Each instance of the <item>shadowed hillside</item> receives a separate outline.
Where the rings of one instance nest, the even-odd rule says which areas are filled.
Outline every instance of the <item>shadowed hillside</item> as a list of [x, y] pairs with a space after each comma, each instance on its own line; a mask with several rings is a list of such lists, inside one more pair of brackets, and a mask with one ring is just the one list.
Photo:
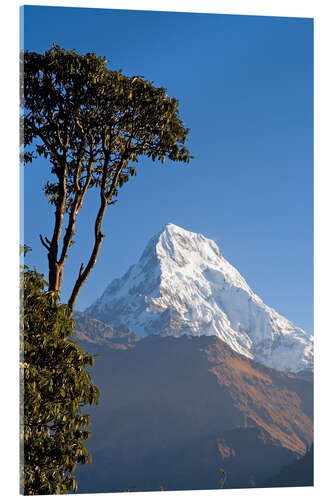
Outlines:
[[273, 477], [267, 479], [258, 485], [260, 487], [282, 487], [313, 486], [313, 480], [314, 472], [313, 467], [314, 465], [313, 444], [302, 457], [296, 459], [291, 463], [283, 467], [279, 473]]
[[304, 453], [313, 440], [313, 423], [312, 382], [265, 367], [237, 353], [217, 337], [209, 336], [196, 337], [184, 336], [179, 338], [151, 336], [138, 342], [128, 350], [110, 350], [97, 359], [94, 379], [101, 391], [100, 405], [92, 413], [93, 433], [88, 446], [94, 461], [79, 476], [79, 492], [104, 492], [121, 491], [127, 488], [142, 490], [156, 490], [161, 484], [167, 489], [216, 489], [219, 485], [219, 471], [222, 467], [228, 472], [225, 487], [233, 488], [253, 486], [258, 482], [277, 473], [285, 465]]

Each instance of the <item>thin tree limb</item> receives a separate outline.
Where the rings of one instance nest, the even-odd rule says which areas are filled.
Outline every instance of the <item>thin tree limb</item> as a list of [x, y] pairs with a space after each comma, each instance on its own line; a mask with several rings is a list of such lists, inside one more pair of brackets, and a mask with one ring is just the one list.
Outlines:
[[[42, 244], [48, 251], [50, 250], [50, 246], [44, 241], [44, 239], [40, 233], [39, 238], [40, 236], [40, 240]], [[46, 237], [45, 239], [49, 242], [49, 241]]]
[[88, 173], [83, 187], [81, 189], [78, 183], [78, 178], [80, 167], [80, 165], [77, 166], [76, 173], [74, 181], [75, 186], [79, 188], [76, 191], [75, 198], [72, 205], [69, 216], [68, 225], [65, 232], [63, 240], [63, 245], [61, 255], [58, 262], [59, 274], [59, 288], [61, 285], [64, 265], [68, 254], [68, 250], [72, 243], [75, 232], [75, 228], [76, 220], [78, 213], [82, 206], [83, 201], [85, 197], [91, 182], [92, 176], [94, 157], [93, 149], [91, 149], [89, 161], [87, 167], [87, 171]]

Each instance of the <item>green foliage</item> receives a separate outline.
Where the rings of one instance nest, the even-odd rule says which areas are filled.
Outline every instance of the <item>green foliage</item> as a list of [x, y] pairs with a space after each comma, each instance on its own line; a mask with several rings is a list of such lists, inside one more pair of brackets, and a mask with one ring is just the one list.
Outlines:
[[99, 390], [91, 383], [90, 375], [85, 368], [94, 364], [94, 359], [90, 354], [83, 351], [75, 342], [68, 338], [72, 335], [74, 325], [65, 305], [60, 305], [57, 293], [44, 291], [46, 284], [42, 275], [24, 265], [21, 275], [22, 307], [22, 357], [21, 364], [23, 389], [22, 402], [22, 438], [24, 449], [24, 495], [45, 494], [59, 494], [76, 491], [77, 485], [74, 474], [77, 464], [86, 464], [92, 459], [82, 441], [89, 439], [90, 432], [87, 428], [90, 422], [90, 416], [81, 412], [84, 405], [98, 403]]
[[[25, 148], [24, 160], [29, 163], [36, 155], [49, 159], [55, 174], [62, 168], [61, 161], [65, 162], [67, 170], [67, 211], [73, 205], [75, 192], [83, 189], [89, 176], [89, 187], [100, 186], [103, 181], [103, 165], [107, 164], [105, 192], [109, 191], [114, 180], [115, 171], [122, 161], [126, 160], [126, 166], [118, 176], [116, 184], [120, 187], [136, 174], [136, 167], [127, 165], [129, 161], [137, 162], [140, 155], [164, 162], [166, 157], [172, 160], [188, 163], [191, 157], [188, 150], [184, 146], [189, 130], [185, 128], [178, 115], [178, 100], [168, 96], [164, 87], [157, 87], [140, 76], [128, 77], [117, 71], [107, 69], [107, 60], [91, 52], [81, 56], [74, 51], [67, 51], [53, 44], [51, 49], [43, 54], [26, 51], [22, 54], [21, 61], [24, 68], [24, 78], [22, 82], [22, 116], [24, 133], [22, 137]], [[49, 182], [44, 187], [45, 194], [53, 204], [57, 203], [59, 187], [57, 183]]]

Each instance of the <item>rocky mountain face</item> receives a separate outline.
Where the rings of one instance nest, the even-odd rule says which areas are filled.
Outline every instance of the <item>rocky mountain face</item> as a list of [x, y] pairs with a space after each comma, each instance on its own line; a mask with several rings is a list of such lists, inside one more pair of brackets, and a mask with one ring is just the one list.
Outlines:
[[143, 337], [151, 334], [164, 336], [169, 335], [176, 337], [186, 334], [193, 336], [210, 335], [217, 336], [231, 347], [234, 351], [275, 369], [292, 372], [308, 372], [313, 370], [313, 338], [269, 307], [254, 293], [239, 272], [223, 258], [215, 242], [200, 234], [192, 233], [172, 224], [167, 224], [162, 231], [151, 239], [137, 264], [131, 266], [124, 276], [111, 282], [102, 295], [85, 312], [90, 316], [98, 319], [115, 329], [128, 329]]
[[106, 349], [116, 349], [125, 350], [131, 347], [140, 340], [139, 336], [132, 332], [127, 328], [118, 329], [116, 330], [104, 324], [104, 323], [81, 312], [75, 311], [73, 315], [75, 322], [75, 327], [73, 336], [73, 340], [77, 341], [83, 348], [95, 354]]
[[313, 439], [313, 384], [307, 379], [274, 370], [238, 353], [217, 336], [201, 336], [185, 335], [180, 337], [147, 336], [126, 350], [107, 349], [96, 361], [93, 378], [101, 392], [100, 404], [90, 410], [93, 434], [86, 446], [93, 457], [93, 463], [78, 469], [79, 492], [114, 492], [128, 489], [142, 491], [158, 490], [161, 485], [167, 490], [212, 489], [219, 488], [220, 468], [227, 472], [225, 488], [236, 488], [256, 486], [266, 478], [278, 474], [281, 468], [306, 452]]

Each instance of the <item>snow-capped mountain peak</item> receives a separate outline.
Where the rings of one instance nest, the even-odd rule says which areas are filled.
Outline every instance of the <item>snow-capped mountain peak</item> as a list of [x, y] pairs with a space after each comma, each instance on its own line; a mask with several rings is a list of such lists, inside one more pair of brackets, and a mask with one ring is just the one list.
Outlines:
[[216, 335], [226, 342], [236, 351], [273, 368], [295, 372], [312, 369], [313, 363], [313, 338], [269, 307], [253, 292], [239, 272], [222, 256], [216, 243], [200, 234], [191, 232], [169, 222], [162, 230], [150, 240], [137, 264], [131, 266], [124, 276], [111, 282], [102, 295], [84, 312], [115, 328], [127, 327], [142, 336], [153, 334], [180, 336], [184, 334], [197, 335]]
[[224, 278], [226, 281], [242, 288], [249, 293], [253, 293], [244, 279], [237, 270], [222, 257], [219, 249], [214, 240], [209, 239], [198, 233], [193, 233], [171, 223], [168, 223], [159, 235], [156, 247], [156, 252], [158, 257], [164, 264], [169, 258], [180, 266], [185, 268], [188, 275], [197, 276], [198, 268], [204, 271], [209, 267], [215, 268], [223, 271]]

